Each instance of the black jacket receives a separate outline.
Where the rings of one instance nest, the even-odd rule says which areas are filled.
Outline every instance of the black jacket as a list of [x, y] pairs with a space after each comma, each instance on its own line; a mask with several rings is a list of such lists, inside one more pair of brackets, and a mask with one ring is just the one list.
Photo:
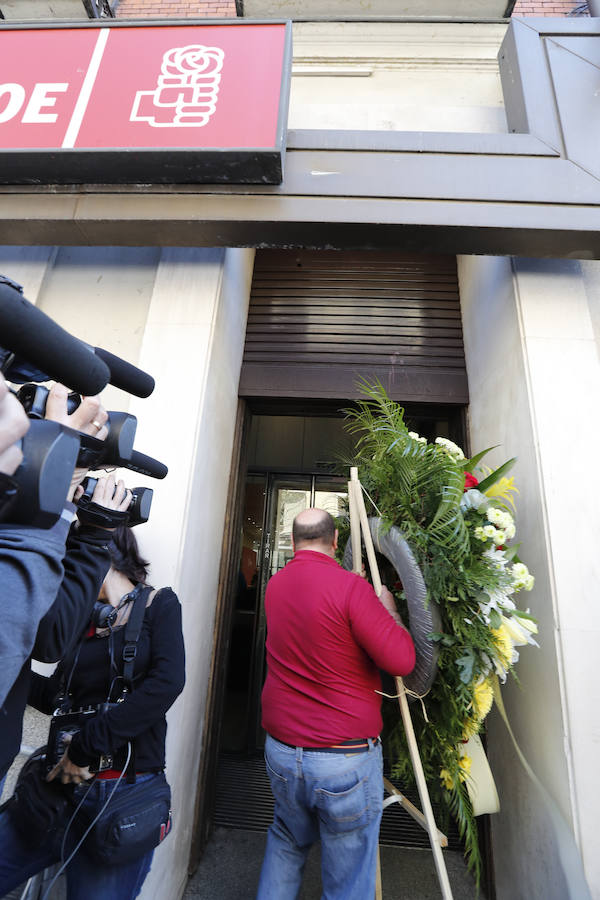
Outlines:
[[[70, 652], [88, 625], [93, 607], [110, 565], [108, 546], [110, 535], [107, 531], [89, 526], [73, 525], [67, 539], [67, 549], [64, 561], [64, 576], [53, 604], [40, 621], [33, 650], [33, 658], [43, 662], [56, 662]], [[0, 779], [5, 775], [20, 749], [23, 716], [28, 697], [31, 675], [29, 657], [24, 664], [2, 707], [0, 721]]]
[[[146, 610], [138, 642], [134, 668], [133, 690], [118, 704], [88, 720], [80, 732], [74, 736], [69, 748], [69, 758], [79, 766], [90, 765], [101, 755], [109, 753], [114, 757], [114, 769], [123, 769], [127, 755], [127, 742], [132, 744], [135, 771], [140, 773], [161, 770], [165, 763], [166, 713], [184, 687], [185, 665], [180, 603], [171, 588], [164, 588], [156, 593], [150, 606]], [[59, 666], [50, 680], [36, 675], [34, 681], [37, 708], [50, 712], [60, 685], [70, 679], [70, 709], [84, 708], [102, 703], [108, 699], [111, 687], [122, 673], [125, 626], [113, 630], [112, 636], [99, 637], [95, 634], [85, 637], [77, 654], [73, 652]]]

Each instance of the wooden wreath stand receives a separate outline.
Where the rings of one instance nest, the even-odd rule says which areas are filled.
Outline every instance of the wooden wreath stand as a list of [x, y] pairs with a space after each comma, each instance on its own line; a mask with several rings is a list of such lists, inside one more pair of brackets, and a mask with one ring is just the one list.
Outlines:
[[[444, 900], [452, 900], [452, 893], [441, 848], [448, 845], [446, 837], [437, 829], [421, 762], [402, 678], [396, 676], [395, 681], [399, 704], [415, 777], [424, 814], [414, 807], [388, 780], [384, 779], [385, 788], [392, 795], [384, 801], [384, 807], [393, 802], [399, 802], [408, 813], [428, 831], [438, 878]], [[378, 597], [381, 593], [382, 585], [369, 525], [361, 484], [358, 479], [358, 470], [354, 466], [350, 471], [350, 479], [348, 486], [353, 571], [360, 574], [362, 569], [361, 534], [364, 540], [373, 586]], [[382, 891], [380, 862], [378, 854], [376, 893], [376, 900], [382, 900]]]

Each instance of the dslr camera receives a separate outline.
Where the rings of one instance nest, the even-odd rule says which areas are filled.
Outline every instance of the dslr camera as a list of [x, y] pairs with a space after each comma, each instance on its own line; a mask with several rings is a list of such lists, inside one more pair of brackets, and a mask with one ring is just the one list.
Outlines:
[[[89, 708], [66, 712], [56, 711], [51, 719], [46, 752], [45, 764], [47, 774], [51, 771], [61, 759], [68, 747], [73, 736], [78, 733], [89, 719], [95, 717], [98, 713], [106, 711], [118, 704], [106, 702]], [[113, 767], [113, 757], [109, 754], [103, 754], [90, 765], [90, 772], [97, 773]]]

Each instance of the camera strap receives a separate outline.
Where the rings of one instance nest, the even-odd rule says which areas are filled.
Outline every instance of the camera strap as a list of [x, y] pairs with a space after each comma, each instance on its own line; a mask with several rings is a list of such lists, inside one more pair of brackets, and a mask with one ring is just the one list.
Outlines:
[[154, 588], [138, 584], [130, 594], [133, 604], [128, 620], [125, 627], [124, 644], [122, 653], [123, 663], [123, 675], [124, 689], [130, 692], [133, 688], [134, 665], [137, 654], [137, 645], [141, 631], [148, 598]]
[[[145, 586], [138, 583], [130, 595], [133, 605], [125, 627], [124, 644], [122, 653], [123, 663], [123, 693], [133, 691], [134, 668], [137, 651], [137, 646], [143, 623], [148, 598], [153, 589], [151, 586]], [[135, 783], [135, 741], [131, 742], [131, 754], [129, 762], [126, 768], [126, 779], [128, 783]]]

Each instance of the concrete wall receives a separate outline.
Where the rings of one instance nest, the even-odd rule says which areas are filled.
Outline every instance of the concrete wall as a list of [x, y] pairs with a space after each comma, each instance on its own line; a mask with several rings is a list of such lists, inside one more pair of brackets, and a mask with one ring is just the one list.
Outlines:
[[182, 603], [187, 659], [187, 687], [168, 715], [167, 774], [173, 789], [174, 832], [158, 851], [142, 897], [179, 898], [186, 881], [212, 644], [223, 526], [237, 405], [237, 394], [254, 250], [133, 248], [1, 248], [0, 269], [23, 283], [28, 297], [75, 335], [133, 361], [157, 379], [153, 396], [143, 401], [110, 387], [102, 395], [107, 408], [127, 409], [138, 417], [136, 448], [167, 463], [170, 471], [164, 483], [122, 472], [129, 485], [150, 485], [155, 491], [150, 521], [136, 530], [143, 552], [151, 561], [151, 582], [158, 586], [172, 585]]
[[506, 25], [411, 23], [297, 23], [293, 29], [294, 59], [289, 124], [291, 128], [490, 132], [507, 132], [497, 58], [498, 50], [506, 30]]
[[600, 683], [595, 664], [599, 624], [597, 589], [599, 566], [594, 537], [595, 495], [591, 461], [600, 436], [592, 399], [600, 393], [600, 370], [590, 308], [598, 300], [586, 291], [598, 287], [598, 264], [587, 264], [587, 281], [578, 261], [525, 260], [461, 258], [459, 268], [465, 347], [471, 398], [469, 414], [472, 449], [501, 443], [491, 458], [496, 464], [511, 456], [519, 456], [514, 472], [518, 487], [518, 537], [523, 541], [522, 556], [536, 576], [535, 590], [525, 598], [540, 623], [540, 649], [522, 648], [517, 670], [521, 686], [509, 682], [503, 691], [509, 717], [521, 748], [562, 815], [559, 820], [521, 767], [500, 718], [492, 713], [489, 724], [489, 754], [503, 809], [491, 819], [498, 899], [576, 897], [577, 862], [570, 855], [573, 834], [579, 845], [593, 897], [600, 897], [600, 877], [594, 817], [600, 798], [595, 770], [600, 729], [600, 715], [593, 699]]

